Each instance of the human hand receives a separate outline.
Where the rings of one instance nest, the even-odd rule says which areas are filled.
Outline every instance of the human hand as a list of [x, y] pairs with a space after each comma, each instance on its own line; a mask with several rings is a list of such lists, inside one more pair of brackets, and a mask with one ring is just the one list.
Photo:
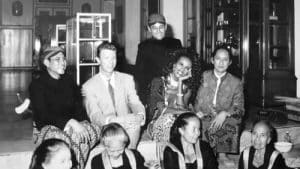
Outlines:
[[78, 139], [84, 142], [86, 142], [89, 134], [88, 133], [84, 126], [76, 120], [72, 119], [70, 120], [69, 120], [68, 124], [69, 124], [72, 130]]
[[123, 116], [110, 116], [108, 122], [108, 123], [112, 123], [112, 122], [121, 124], [125, 123], [123, 122], [126, 121], [126, 118], [125, 120]]
[[126, 122], [133, 124], [137, 124], [141, 125], [143, 121], [144, 117], [142, 114], [128, 114], [126, 117]]
[[149, 161], [145, 162], [145, 164], [144, 164], [147, 168], [152, 169], [161, 169], [159, 162], [154, 160]]
[[213, 131], [219, 130], [223, 125], [223, 122], [224, 124], [226, 118], [229, 114], [229, 113], [225, 111], [220, 111], [222, 112], [219, 112], [213, 120], [210, 126], [210, 129]]
[[190, 69], [187, 75], [183, 76], [184, 77], [179, 77], [179, 81], [183, 81], [193, 76], [192, 75], [191, 69]]
[[195, 114], [201, 119], [206, 115], [201, 111], [199, 111]]

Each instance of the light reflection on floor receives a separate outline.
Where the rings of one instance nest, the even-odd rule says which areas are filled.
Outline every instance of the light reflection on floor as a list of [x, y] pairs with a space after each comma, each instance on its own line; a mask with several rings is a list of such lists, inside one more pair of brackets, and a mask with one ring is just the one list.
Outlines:
[[17, 151], [21, 150], [26, 149], [26, 146], [30, 145], [28, 148], [31, 146], [32, 130], [32, 121], [31, 117], [26, 117], [18, 115], [14, 112], [14, 109], [18, 104], [16, 93], [20, 93], [24, 97], [28, 96], [28, 87], [31, 81], [31, 77], [32, 71], [30, 70], [17, 70], [0, 70], [0, 152], [7, 151]]

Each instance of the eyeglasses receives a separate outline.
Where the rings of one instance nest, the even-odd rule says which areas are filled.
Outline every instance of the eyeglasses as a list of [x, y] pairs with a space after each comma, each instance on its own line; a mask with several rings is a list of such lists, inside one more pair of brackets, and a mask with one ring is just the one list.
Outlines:
[[150, 27], [150, 29], [154, 32], [158, 32], [158, 31], [162, 32], [165, 31], [165, 25], [161, 25], [157, 27], [153, 25], [153, 26]]
[[50, 58], [50, 60], [58, 63], [61, 62], [66, 62], [66, 58], [62, 57], [64, 58]]

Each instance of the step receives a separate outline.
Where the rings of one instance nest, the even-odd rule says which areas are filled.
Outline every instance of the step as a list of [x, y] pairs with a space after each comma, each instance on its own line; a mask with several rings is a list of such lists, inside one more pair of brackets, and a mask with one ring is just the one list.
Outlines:
[[32, 154], [33, 151], [26, 151], [24, 152], [20, 152], [2, 153], [0, 155], [0, 163], [1, 169], [22, 169], [29, 168], [30, 163]]

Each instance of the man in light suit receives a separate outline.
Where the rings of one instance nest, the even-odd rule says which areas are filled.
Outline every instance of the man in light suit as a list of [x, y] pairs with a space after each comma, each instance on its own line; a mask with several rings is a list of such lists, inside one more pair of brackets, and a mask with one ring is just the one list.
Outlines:
[[104, 125], [109, 123], [114, 122], [121, 124], [125, 129], [129, 135], [130, 139], [130, 148], [136, 148], [137, 143], [140, 135], [140, 128], [145, 122], [145, 109], [139, 98], [136, 93], [133, 77], [130, 75], [116, 71], [114, 70], [116, 66], [117, 61], [116, 56], [116, 48], [112, 43], [105, 42], [98, 46], [97, 53], [97, 59], [100, 64], [100, 70], [98, 74], [93, 77], [83, 84], [82, 89], [82, 94], [84, 98], [84, 103], [89, 117], [92, 122], [100, 125]]

